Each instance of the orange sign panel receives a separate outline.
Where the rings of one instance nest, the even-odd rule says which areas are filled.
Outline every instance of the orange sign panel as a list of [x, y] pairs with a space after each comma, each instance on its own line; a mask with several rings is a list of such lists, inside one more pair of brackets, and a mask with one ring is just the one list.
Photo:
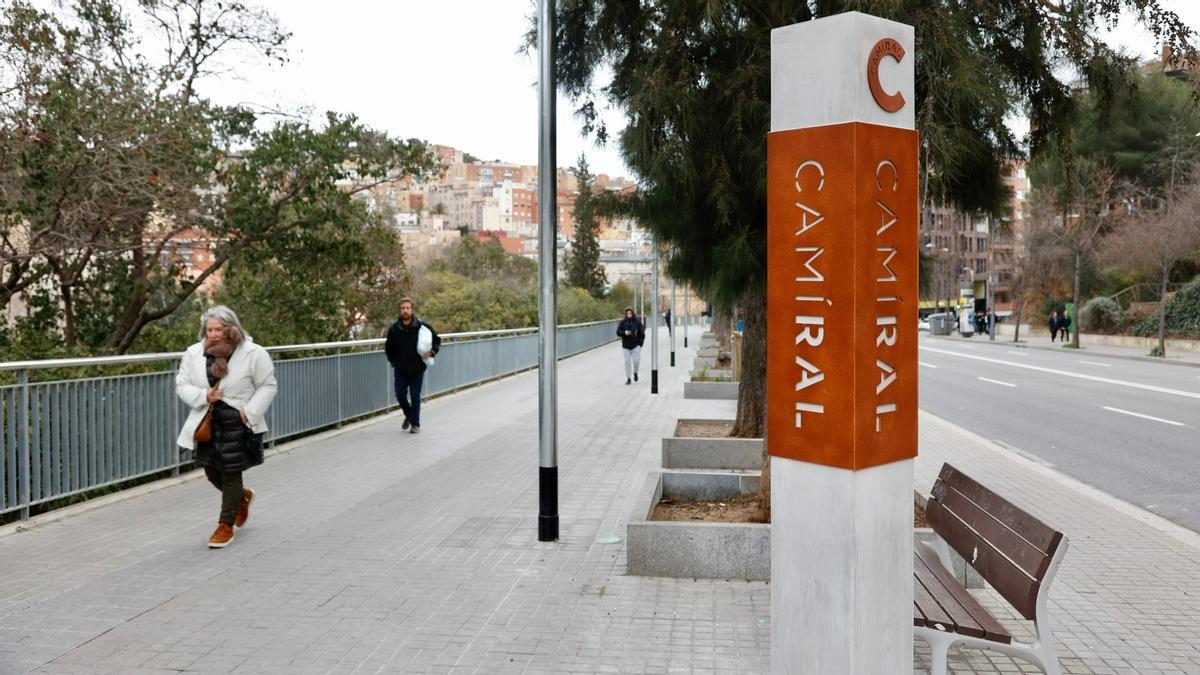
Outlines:
[[917, 456], [917, 323], [918, 319], [917, 132], [858, 122], [771, 133], [768, 138], [768, 446], [772, 455], [842, 468], [861, 469]]

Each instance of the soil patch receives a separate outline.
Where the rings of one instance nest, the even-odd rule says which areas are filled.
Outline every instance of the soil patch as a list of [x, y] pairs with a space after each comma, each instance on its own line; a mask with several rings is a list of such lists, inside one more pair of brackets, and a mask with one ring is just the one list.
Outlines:
[[664, 499], [657, 504], [651, 516], [652, 521], [696, 521], [726, 523], [763, 523], [756, 494], [737, 496], [722, 500], [712, 501], [697, 501]]
[[680, 420], [677, 424], [675, 431], [675, 438], [715, 438], [730, 437], [735, 422], [726, 420]]
[[[650, 521], [693, 521], [723, 523], [763, 523], [756, 495], [751, 494], [713, 501], [697, 501], [664, 499], [657, 504], [652, 512]], [[914, 503], [914, 528], [928, 528], [924, 511]]]

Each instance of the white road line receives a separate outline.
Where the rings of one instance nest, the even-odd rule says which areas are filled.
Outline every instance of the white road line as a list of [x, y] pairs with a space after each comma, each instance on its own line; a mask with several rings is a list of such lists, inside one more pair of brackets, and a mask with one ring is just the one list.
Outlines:
[[1079, 363], [1084, 364], [1097, 366], [1104, 367], [1111, 367], [1111, 364], [1105, 363], [1096, 362], [1092, 361], [1080, 360]]
[[1028, 356], [1028, 352], [1019, 351], [1015, 350], [1007, 350], [1008, 353], [1016, 355], [1024, 356]]
[[1163, 423], [1176, 426], [1185, 426], [1183, 423], [1156, 417], [1107, 406], [1102, 406], [1105, 410], [1146, 419]]
[[977, 377], [977, 379], [982, 381], [1005, 386], [1010, 387], [1017, 387], [1016, 384], [996, 380], [983, 377]]
[[1139, 389], [1200, 400], [1200, 393], [1132, 382], [1037, 366], [1020, 362], [1009, 361], [939, 349], [923, 346], [919, 346], [922, 350], [968, 359], [992, 363], [1068, 377]]
[[938, 366], [928, 363], [918, 361], [919, 365], [922, 366], [934, 369], [938, 369]]

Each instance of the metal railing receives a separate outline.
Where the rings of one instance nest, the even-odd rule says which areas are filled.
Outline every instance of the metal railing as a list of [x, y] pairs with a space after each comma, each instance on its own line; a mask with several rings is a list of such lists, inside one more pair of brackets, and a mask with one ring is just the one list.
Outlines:
[[[1108, 298], [1118, 303], [1122, 310], [1127, 310], [1131, 305], [1140, 303], [1159, 302], [1162, 289], [1160, 284], [1154, 283], [1138, 283], [1123, 289]], [[1168, 283], [1166, 291], [1169, 295], [1177, 291], [1185, 284], [1179, 283]]]
[[[181, 353], [0, 363], [0, 371], [17, 372], [17, 383], [0, 387], [0, 515], [18, 511], [27, 519], [31, 507], [167, 471], [177, 474], [192, 458], [175, 445], [187, 409], [176, 397], [174, 380]], [[267, 442], [274, 442], [395, 408], [392, 371], [383, 352], [383, 339], [268, 347], [272, 356], [300, 352], [333, 352], [327, 354], [274, 360], [279, 391], [268, 413]], [[436, 364], [426, 372], [423, 393], [428, 397], [537, 367], [537, 329], [523, 329], [445, 334]], [[557, 353], [561, 359], [615, 341], [615, 320], [558, 327]], [[169, 367], [159, 372], [30, 383], [30, 370], [81, 368], [161, 362]]]

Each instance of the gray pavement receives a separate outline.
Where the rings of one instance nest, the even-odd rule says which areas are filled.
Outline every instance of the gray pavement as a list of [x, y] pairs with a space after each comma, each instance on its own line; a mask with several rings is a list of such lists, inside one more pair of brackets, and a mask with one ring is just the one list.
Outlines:
[[1113, 358], [1095, 351], [1021, 349], [999, 341], [925, 337], [920, 341], [920, 407], [991, 439], [1031, 454], [1075, 477], [1200, 532], [1200, 493], [1194, 479], [1200, 472], [1196, 427], [1200, 426], [1200, 369]]
[[401, 434], [397, 416], [291, 447], [247, 474], [247, 484], [260, 492], [251, 521], [227, 550], [209, 551], [204, 545], [217, 520], [217, 494], [201, 479], [0, 538], [0, 672], [451, 672], [667, 672], [668, 667], [701, 671], [762, 672], [768, 667], [769, 595], [766, 584], [625, 577], [623, 544], [597, 544], [598, 537], [623, 536], [627, 512], [677, 417], [730, 417], [733, 401], [689, 401], [682, 399], [682, 367], [667, 368], [666, 336], [660, 344], [662, 395], [649, 395], [649, 349], [637, 385], [626, 386], [616, 345], [560, 362], [560, 458], [562, 542], [536, 543], [537, 481], [537, 386], [534, 372], [434, 401], [423, 412], [423, 434]]
[[[591, 672], [766, 672], [769, 666], [769, 587], [761, 582], [668, 579], [626, 576], [624, 543], [600, 543], [621, 536], [646, 472], [658, 465], [660, 441], [679, 417], [729, 418], [735, 402], [683, 400], [682, 379], [694, 350], [680, 353], [679, 367], [669, 370], [662, 340], [662, 395], [648, 395], [649, 358], [640, 385], [625, 387], [616, 345], [561, 362], [560, 431], [562, 542], [536, 543], [536, 378], [533, 372], [429, 403], [420, 437], [401, 434], [394, 416], [286, 446], [246, 478], [260, 493], [251, 521], [227, 550], [205, 549], [218, 507], [215, 490], [196, 479], [35, 525], [28, 531], [0, 537], [0, 672], [94, 673]], [[1200, 673], [1200, 537], [1096, 491], [936, 417], [922, 415], [916, 488], [927, 492], [940, 463], [948, 460], [1068, 534], [1072, 543], [1050, 600], [1064, 666], [1069, 673]], [[993, 654], [966, 651], [951, 659], [956, 673], [1030, 672], [1028, 667]], [[1028, 631], [989, 590], [978, 595], [1017, 631]], [[928, 650], [918, 641], [914, 662], [920, 673]]]

